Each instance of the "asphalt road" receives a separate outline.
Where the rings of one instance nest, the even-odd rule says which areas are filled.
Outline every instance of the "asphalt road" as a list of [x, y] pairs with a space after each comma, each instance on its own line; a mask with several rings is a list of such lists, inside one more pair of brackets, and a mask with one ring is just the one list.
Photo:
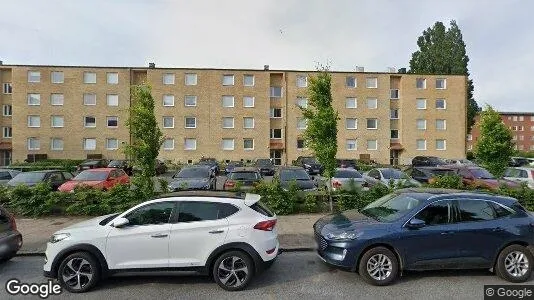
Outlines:
[[[271, 269], [257, 277], [245, 291], [231, 293], [223, 290], [206, 277], [196, 275], [154, 276], [131, 276], [113, 277], [98, 285], [94, 290], [84, 294], [70, 294], [66, 292], [58, 296], [53, 296], [48, 299], [65, 299], [69, 298], [84, 299], [252, 299], [416, 299], [483, 299], [484, 284], [507, 284], [487, 271], [448, 271], [407, 273], [394, 284], [386, 287], [377, 287], [366, 284], [356, 274], [327, 267], [313, 252], [297, 252], [295, 253], [282, 253]], [[11, 261], [0, 265], [0, 299], [21, 299], [29, 297], [14, 297], [6, 293], [5, 284], [10, 278], [17, 278], [24, 282], [47, 282], [42, 275], [43, 257], [17, 257]]]

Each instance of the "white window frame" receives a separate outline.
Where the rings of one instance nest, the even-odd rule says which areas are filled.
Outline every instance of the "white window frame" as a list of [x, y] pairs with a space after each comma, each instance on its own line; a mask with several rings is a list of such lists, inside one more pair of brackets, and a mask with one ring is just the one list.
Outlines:
[[[416, 119], [416, 129], [419, 130], [426, 130], [427, 128], [427, 120], [425, 119]], [[420, 121], [422, 121], [424, 125], [424, 127], [422, 128], [419, 127]]]
[[[436, 150], [439, 151], [446, 151], [447, 149], [446, 143], [446, 139], [436, 139], [435, 144], [436, 142]], [[443, 146], [445, 147], [442, 148], [438, 148], [438, 141], [442, 141], [443, 142]]]
[[[62, 115], [52, 115], [51, 118], [51, 127], [54, 128], [63, 128], [64, 126], [64, 116]], [[61, 121], [61, 125], [53, 124], [55, 123], [54, 120], [58, 120], [59, 118]]]
[[[175, 96], [171, 94], [164, 94], [162, 97], [162, 105], [165, 107], [174, 107], [175, 105]], [[170, 104], [167, 102], [166, 104], [166, 100], [170, 100], [169, 99], [171, 100]]]
[[[283, 117], [283, 108], [270, 108], [270, 118], [273, 119], [282, 119]], [[278, 117], [276, 117], [274, 112], [277, 110], [280, 110], [280, 116]]]
[[297, 75], [296, 78], [296, 86], [299, 88], [306, 88], [308, 85], [308, 79], [306, 75]]
[[[222, 150], [227, 151], [231, 151], [235, 150], [235, 139], [231, 138], [223, 138], [221, 142], [221, 146]], [[226, 147], [225, 142], [230, 142], [231, 140], [231, 147]]]
[[[347, 152], [348, 151], [357, 151], [358, 149], [357, 139], [347, 139], [345, 144]], [[353, 149], [349, 148], [349, 144], [350, 145], [353, 144], [354, 144], [354, 148]]]
[[[468, 145], [467, 149], [468, 151], [472, 151], [473, 149], [473, 145]], [[532, 145], [531, 148], [534, 147], [534, 145]]]
[[[96, 72], [85, 71], [83, 74], [83, 83], [86, 84], [96, 84], [97, 82], [97, 76]], [[94, 80], [92, 80], [93, 78], [94, 76]]]
[[[436, 98], [436, 103], [435, 108], [439, 110], [445, 110], [447, 107], [446, 99], [444, 98], [438, 98], [437, 100]], [[438, 107], [438, 101], [439, 101], [441, 100], [443, 101], [443, 105], [442, 109], [441, 107]]]
[[[254, 129], [255, 127], [255, 118], [253, 117], [243, 117], [243, 128], [246, 129]], [[248, 126], [247, 128], [246, 124], [246, 120], [252, 120], [252, 126]]]
[[[354, 76], [346, 76], [345, 79], [345, 86], [348, 88], [357, 88], [357, 78]], [[348, 81], [350, 77], [351, 78], [354, 80], [354, 86], [348, 85]]]
[[[378, 118], [367, 118], [366, 121], [366, 129], [371, 130], [377, 130], [378, 128]], [[368, 123], [370, 120], [374, 120], [375, 121], [374, 124], [375, 122], [375, 127], [369, 127], [369, 123]]]
[[[119, 95], [117, 94], [107, 94], [106, 97], [106, 102], [107, 106], [114, 107], [118, 107], [119, 105]], [[114, 102], [114, 101], [116, 100], [116, 106]]]
[[[97, 139], [95, 138], [84, 138], [83, 141], [83, 150], [86, 151], [95, 151], [97, 148]], [[89, 148], [87, 142], [94, 140], [94, 148]]]
[[473, 139], [473, 138], [472, 134], [468, 134], [467, 137], [467, 141], [472, 141]]
[[[197, 139], [195, 138], [184, 138], [184, 150], [188, 151], [192, 151], [197, 149]], [[188, 147], [188, 141], [190, 141], [194, 142], [192, 147]]]
[[[378, 150], [378, 141], [376, 138], [375, 140], [367, 140], [366, 147], [367, 145], [367, 150], [370, 151], [374, 151]], [[375, 145], [375, 148], [370, 148], [369, 146], [369, 142], [371, 142], [374, 141]]]
[[[97, 102], [97, 97], [95, 93], [84, 93], [83, 96], [83, 102], [84, 106], [95, 106]], [[86, 101], [88, 96], [94, 96], [91, 98], [94, 98], [94, 104], [91, 104], [87, 102]]]
[[[222, 128], [225, 129], [231, 129], [235, 128], [235, 118], [233, 117], [223, 117], [222, 120]], [[232, 125], [230, 126], [225, 126], [225, 120], [232, 120]]]
[[[346, 97], [345, 100], [345, 108], [350, 109], [357, 109], [357, 98], [355, 97]], [[349, 105], [351, 102], [352, 100], [354, 103], [354, 105]]]
[[[96, 116], [84, 116], [84, 127], [87, 128], [96, 128]], [[95, 121], [93, 126], [88, 126], [87, 119], [88, 118], [94, 118]]]
[[11, 139], [12, 137], [12, 127], [1, 127], [3, 128], [2, 131], [2, 137], [6, 139]]
[[[416, 109], [421, 110], [426, 110], [427, 108], [427, 99], [425, 98], [417, 98], [416, 101]], [[424, 107], [419, 107], [419, 104], [421, 100], [421, 103], [424, 103]]]
[[[60, 93], [52, 93], [50, 96], [50, 102], [51, 106], [63, 106], [64, 104], [64, 94]], [[62, 100], [59, 102], [55, 102], [55, 100]]]
[[[270, 139], [279, 140], [283, 139], [283, 130], [279, 128], [271, 128], [270, 131]], [[275, 136], [274, 134], [275, 130], [280, 130], [280, 137], [278, 138], [273, 136]]]
[[[64, 140], [61, 138], [51, 138], [50, 143], [50, 147], [52, 151], [63, 151], [64, 149]], [[55, 145], [55, 141], [60, 141], [61, 143], [61, 147], [54, 147]]]
[[[390, 139], [394, 140], [398, 140], [400, 137], [400, 133], [399, 129], [390, 129]], [[397, 136], [396, 138], [392, 137], [392, 132], [395, 131], [397, 132]]]
[[[50, 79], [52, 84], [60, 84], [64, 83], [64, 72], [62, 71], [51, 71], [51, 75]], [[61, 76], [60, 77], [59, 81], [54, 79], [59, 79], [54, 77], [56, 76], [55, 75]]]
[[[36, 137], [31, 137], [27, 138], [27, 149], [31, 151], [34, 150], [40, 150], [40, 139]], [[33, 141], [37, 143], [37, 145], [36, 147], [32, 147], [31, 142]]]
[[[436, 84], [435, 82], [436, 88], [437, 89], [442, 90], [447, 89], [447, 82], [446, 78], [436, 78]], [[439, 80], [442, 80], [443, 82], [443, 87], [439, 88], [438, 89], [437, 84]]]
[[[196, 107], [197, 105], [198, 97], [195, 95], [185, 95], [184, 98], [184, 106], [187, 107]], [[188, 104], [188, 99], [194, 99], [194, 104]]]
[[[27, 72], [27, 79], [28, 83], [40, 83], [41, 79], [41, 72], [39, 71], [31, 71], [31, 70]], [[32, 80], [31, 79], [32, 77], [36, 77], [36, 79]]]
[[[426, 139], [416, 139], [416, 150], [419, 151], [426, 151], [427, 149], [427, 143]], [[422, 148], [419, 147], [419, 142], [422, 142], [420, 141], [424, 142], [424, 147]]]
[[[255, 76], [252, 74], [244, 74], [243, 77], [243, 86], [250, 87], [256, 86], [255, 85]], [[247, 77], [252, 78], [252, 84], [246, 84], [246, 79]]]
[[[282, 98], [283, 96], [283, 87], [277, 86], [271, 86], [270, 89], [270, 98]], [[280, 95], [274, 95], [274, 91], [277, 89], [280, 89]]]
[[[188, 129], [192, 129], [197, 128], [197, 118], [193, 116], [188, 116], [184, 117], [184, 128]], [[188, 126], [188, 119], [194, 119], [194, 126]]]
[[[119, 122], [119, 117], [117, 116], [106, 116], [106, 124], [107, 128], [118, 128]], [[116, 121], [117, 125], [115, 126], [111, 126], [109, 125], [109, 121], [113, 119], [113, 118], [117, 120]]]
[[162, 81], [163, 85], [174, 85], [175, 83], [175, 74], [173, 73], [163, 73], [162, 76]]
[[[223, 74], [222, 81], [222, 85], [225, 86], [234, 86], [235, 84], [235, 78], [234, 74]], [[224, 81], [227, 79], [230, 78], [231, 78], [231, 83], [228, 83]]]
[[[253, 138], [244, 138], [243, 141], [243, 147], [244, 151], [250, 151], [254, 150], [255, 144], [255, 142]], [[245, 142], [247, 141], [252, 141], [252, 145], [251, 149], [250, 147], [245, 147], [246, 143]]]
[[[222, 107], [225, 108], [234, 108], [235, 106], [235, 97], [231, 95], [223, 95], [221, 100], [222, 102]], [[225, 99], [230, 99], [232, 100], [232, 104], [229, 106], [225, 106]]]
[[[296, 102], [295, 102], [297, 107], [305, 109], [308, 107], [308, 98], [306, 97], [297, 97]], [[305, 103], [304, 105], [300, 105], [299, 101], [300, 102], [304, 102]]]
[[7, 83], [3, 83], [3, 94], [12, 94], [12, 83], [11, 83], [5, 82]]
[[[162, 119], [162, 124], [164, 129], [171, 129], [175, 128], [175, 123], [174, 116], [163, 116]], [[165, 126], [165, 120], [171, 119], [172, 121], [172, 126], [168, 127], [170, 126]]]
[[[27, 127], [30, 128], [39, 128], [41, 127], [40, 116], [38, 115], [28, 115], [27, 120]], [[31, 125], [31, 122], [32, 118], [36, 118], [37, 121], [38, 119], [38, 125]]]
[[3, 110], [2, 112], [3, 116], [10, 117], [12, 116], [12, 105], [6, 104], [5, 104], [2, 106]]
[[[446, 119], [436, 119], [436, 130], [442, 131], [447, 130], [447, 124]], [[443, 128], [439, 128], [438, 123], [440, 122], [443, 121]]]
[[[378, 100], [379, 99], [370, 97], [366, 99], [366, 105], [367, 109], [378, 109]], [[374, 105], [369, 105], [372, 104], [373, 104], [374, 101]]]
[[[426, 89], [426, 78], [416, 78], [416, 89]], [[422, 81], [423, 85], [423, 87], [421, 87], [421, 88], [417, 86], [417, 83], [420, 81]]]
[[119, 83], [119, 73], [117, 72], [107, 72], [106, 75], [106, 80], [107, 84], [116, 85]]
[[519, 119], [517, 119], [521, 122], [524, 121], [524, 116], [519, 116]]
[[[175, 142], [176, 141], [172, 138], [165, 138], [163, 144], [162, 143], [163, 150], [174, 150]], [[170, 141], [172, 144], [172, 146], [170, 147], [166, 147], [166, 143]]]
[[[28, 93], [27, 96], [27, 102], [28, 106], [40, 106], [41, 101], [40, 97], [41, 95], [37, 93]], [[37, 101], [37, 103], [31, 103], [30, 98], [31, 100], [33, 95]]]
[[[379, 88], [378, 87], [378, 77], [366, 77], [366, 88], [375, 89]], [[374, 85], [369, 83], [373, 83], [374, 82]], [[374, 81], [370, 81], [371, 80], [372, 80]]]
[[189, 86], [196, 86], [198, 83], [198, 75], [195, 73], [185, 73], [184, 80], [184, 85]]
[[[396, 108], [392, 109], [390, 109], [390, 120], [396, 120], [400, 119], [400, 109]], [[395, 117], [393, 117], [393, 111], [396, 111], [397, 116]]]
[[[244, 96], [243, 99], [243, 107], [246, 108], [254, 108], [255, 106], [255, 97], [253, 96]], [[252, 105], [246, 105], [246, 99], [252, 100]]]
[[[357, 130], [358, 128], [358, 119], [356, 118], [345, 118], [345, 129], [350, 130]], [[354, 120], [354, 127], [349, 127], [349, 123], [348, 125], [349, 120]]]
[[[297, 118], [296, 126], [297, 130], [306, 130], [308, 126], [307, 123], [307, 119], [303, 118]], [[301, 126], [302, 125], [304, 126]]]
[[[116, 138], [106, 138], [105, 144], [106, 150], [118, 150], [119, 148], [119, 140]], [[116, 147], [109, 147], [109, 142], [113, 140], [116, 141]]]

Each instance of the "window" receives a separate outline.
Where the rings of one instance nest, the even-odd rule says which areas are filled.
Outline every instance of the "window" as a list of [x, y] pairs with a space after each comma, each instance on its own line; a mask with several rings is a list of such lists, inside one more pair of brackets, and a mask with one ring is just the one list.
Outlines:
[[346, 118], [346, 129], [357, 129], [357, 119], [355, 118]]
[[[533, 131], [534, 131], [534, 126], [531, 126], [530, 130]], [[534, 137], [534, 136], [533, 135], [533, 137]]]
[[[185, 98], [185, 106], [188, 107], [193, 107], [197, 106], [197, 96], [191, 95], [186, 95]], [[173, 103], [174, 101], [174, 95], [173, 97]]]
[[50, 102], [52, 106], [62, 106], [64, 103], [64, 95], [62, 94], [51, 94], [50, 98]]
[[107, 122], [107, 127], [116, 128], [118, 127], [118, 117], [116, 116], [109, 116], [106, 118]]
[[27, 139], [27, 144], [28, 150], [40, 150], [40, 141], [39, 139], [34, 137], [31, 137]]
[[51, 127], [58, 128], [64, 127], [64, 117], [62, 116], [55, 115], [51, 116]]
[[223, 117], [222, 122], [222, 128], [234, 128], [234, 118], [232, 117]]
[[439, 225], [446, 224], [451, 222], [451, 216], [448, 214], [453, 210], [451, 201], [439, 201], [429, 205], [417, 214], [414, 218], [424, 221], [427, 226]]
[[96, 150], [96, 139], [94, 138], [85, 138], [83, 141], [84, 150]]
[[419, 89], [426, 89], [426, 79], [424, 78], [417, 78], [416, 81], [416, 88]]
[[390, 109], [390, 119], [399, 119], [399, 110], [397, 109]]
[[478, 221], [482, 221], [491, 220], [495, 218], [495, 212], [494, 210], [487, 201], [477, 200], [461, 200], [457, 202], [459, 211], [460, 221], [465, 222]]
[[115, 150], [119, 148], [118, 145], [118, 139], [114, 138], [107, 138], [106, 141], [106, 149], [109, 150]]
[[84, 93], [83, 98], [84, 105], [88, 106], [92, 105], [96, 105], [96, 94], [85, 94]]
[[84, 126], [87, 127], [96, 127], [96, 118], [93, 116], [85, 116], [84, 119]]
[[357, 108], [357, 99], [353, 97], [347, 97], [345, 103], [346, 101], [346, 108], [354, 109]]
[[173, 73], [167, 73], [163, 74], [163, 84], [166, 85], [174, 85], [175, 83], [175, 74]]
[[374, 118], [369, 118], [366, 120], [367, 128], [368, 129], [377, 129], [378, 127], [378, 119]]
[[442, 139], [437, 139], [436, 142], [436, 150], [446, 150], [446, 140]]
[[164, 116], [163, 119], [163, 128], [174, 128], [174, 117], [168, 116]]
[[28, 94], [28, 105], [32, 106], [37, 105], [41, 105], [41, 94]]
[[416, 108], [419, 109], [426, 109], [426, 99], [416, 99]]
[[437, 78], [439, 79], [436, 79], [436, 89], [446, 89], [446, 79], [441, 78]]
[[469, 151], [472, 151], [473, 149], [473, 145], [468, 145], [468, 147], [467, 147]]
[[467, 139], [468, 141], [472, 141], [473, 139], [473, 138], [472, 134], [468, 134], [467, 137]]
[[166, 150], [173, 150], [174, 148], [174, 139], [170, 138], [165, 138], [167, 139], [164, 139], [163, 145], [163, 149]]
[[366, 87], [369, 88], [377, 88], [378, 86], [378, 78], [374, 77], [370, 77], [366, 78]]
[[185, 128], [196, 128], [196, 117], [185, 117]]
[[225, 86], [233, 86], [234, 84], [234, 75], [232, 74], [225, 74], [227, 75], [223, 75], [222, 81], [222, 85]]
[[446, 109], [446, 100], [444, 99], [436, 99], [436, 109]]
[[519, 138], [520, 141], [523, 141], [524, 140], [524, 136], [522, 135], [520, 135]]
[[51, 150], [54, 150], [59, 151], [63, 150], [64, 146], [64, 144], [63, 139], [59, 138], [52, 138], [51, 141]]
[[251, 108], [255, 106], [255, 98], [251, 96], [244, 96], [243, 99], [243, 107], [247, 108]]
[[399, 89], [390, 89], [390, 99], [399, 99], [400, 97]]
[[1, 106], [3, 107], [3, 116], [12, 116], [12, 106], [10, 105], [5, 105]]
[[12, 127], [3, 127], [3, 138], [12, 138]]
[[378, 145], [377, 140], [367, 140], [367, 150], [376, 150], [378, 149]]
[[185, 76], [185, 85], [190, 86], [198, 85], [197, 84], [197, 74], [193, 73], [186, 73]]
[[416, 142], [416, 150], [426, 150], [426, 140], [422, 139], [417, 139]]
[[116, 72], [108, 72], [106, 78], [107, 76], [107, 83], [110, 84], [118, 84], [119, 78], [118, 73]]
[[304, 108], [304, 109], [307, 108], [308, 104], [308, 99], [304, 97], [297, 97], [296, 102], [297, 107]]
[[300, 130], [305, 130], [307, 127], [307, 120], [304, 118], [298, 118], [297, 121], [297, 129]]
[[10, 83], [3, 83], [3, 93], [6, 94], [12, 94], [12, 84]]
[[270, 87], [270, 97], [273, 98], [281, 98], [282, 96], [282, 87], [275, 86], [271, 86], [273, 87]]
[[213, 202], [184, 202], [180, 202], [180, 211], [178, 219], [178, 222], [197, 222], [204, 221], [215, 220], [228, 217], [230, 215], [235, 213], [238, 209], [234, 206], [230, 204], [221, 203]]
[[530, 119], [531, 122], [534, 122], [534, 116], [531, 116]]
[[40, 116], [34, 115], [29, 115], [28, 118], [28, 127], [40, 127]]
[[352, 151], [357, 150], [357, 140], [355, 139], [350, 139], [346, 140], [346, 148], [347, 150]]
[[31, 83], [39, 83], [41, 78], [41, 76], [40, 71], [28, 71], [28, 82]]
[[282, 129], [270, 129], [270, 139], [281, 139], [282, 137]]
[[297, 149], [304, 149], [305, 147], [305, 140], [301, 139], [297, 139]]
[[370, 109], [377, 109], [377, 99], [375, 98], [367, 98], [367, 108]]
[[357, 81], [355, 77], [351, 76], [347, 76], [345, 81], [346, 87], [351, 88], [356, 88], [357, 84]]
[[225, 150], [234, 150], [234, 139], [222, 139], [222, 149]]
[[524, 121], [524, 116], [519, 116], [519, 121]]
[[282, 109], [280, 108], [270, 108], [270, 118], [282, 118]]
[[244, 150], [253, 150], [254, 148], [254, 139], [243, 139], [243, 146]]
[[390, 138], [393, 139], [399, 139], [399, 130], [397, 129], [392, 129], [390, 133]]
[[222, 106], [225, 107], [234, 107], [234, 96], [223, 96], [222, 99]]
[[174, 95], [163, 95], [163, 106], [169, 107], [174, 106]]
[[196, 150], [197, 144], [197, 142], [195, 138], [185, 138], [184, 143], [184, 150]]
[[119, 96], [115, 94], [109, 94], [106, 96], [107, 100], [107, 105], [110, 106], [118, 106], [119, 104]]
[[518, 131], [524, 131], [524, 126], [518, 126]]
[[307, 76], [301, 75], [297, 75], [296, 78], [296, 83], [297, 87], [298, 87], [302, 88], [307, 87]]
[[85, 84], [95, 84], [96, 82], [96, 73], [92, 72], [84, 72], [83, 79]]
[[426, 120], [424, 119], [417, 119], [416, 122], [416, 128], [419, 130], [426, 130]]
[[255, 122], [253, 117], [244, 117], [243, 120], [243, 126], [245, 129], [249, 129], [254, 128]]
[[168, 201], [164, 201], [150, 204], [143, 206], [137, 209], [133, 212], [127, 215], [126, 217], [129, 221], [128, 226], [139, 226], [161, 224], [169, 223], [170, 217], [176, 203]]
[[251, 75], [245, 74], [243, 78], [243, 85], [246, 86], [254, 86], [255, 82], [255, 80], [254, 75]]
[[444, 119], [437, 119], [436, 122], [436, 129], [439, 130], [446, 130], [446, 120]]
[[60, 71], [54, 71], [52, 72], [51, 73], [51, 83], [57, 84], [64, 83], [64, 73]]
[[517, 116], [513, 116], [513, 121], [518, 121], [518, 117]]

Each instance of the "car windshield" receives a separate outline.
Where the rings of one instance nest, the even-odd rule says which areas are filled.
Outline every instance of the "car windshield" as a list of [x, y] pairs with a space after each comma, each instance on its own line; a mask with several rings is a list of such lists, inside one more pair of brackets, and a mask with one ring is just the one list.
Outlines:
[[358, 171], [352, 170], [337, 170], [334, 176], [334, 178], [361, 178], [362, 176]]
[[121, 161], [117, 160], [118, 161], [111, 161], [108, 166], [121, 166], [126, 164], [126, 162], [125, 161]]
[[508, 168], [505, 172], [504, 177], [520, 177], [521, 170], [512, 168]]
[[282, 181], [301, 180], [303, 181], [310, 180], [310, 178], [306, 171], [301, 169], [287, 169], [285, 170], [281, 170], [280, 173], [280, 180]]
[[44, 178], [46, 173], [42, 172], [27, 172], [25, 173], [20, 173], [11, 180], [12, 183], [33, 183], [42, 181]]
[[408, 179], [408, 177], [406, 174], [399, 170], [393, 169], [384, 169], [383, 171], [382, 169], [382, 174], [385, 179]]
[[257, 160], [256, 163], [257, 166], [271, 166], [272, 164], [270, 160], [268, 159], [259, 159], [261, 160]]
[[257, 172], [231, 172], [229, 178], [235, 180], [257, 180], [261, 178]]
[[378, 221], [383, 222], [392, 222], [397, 220], [405, 216], [408, 212], [414, 208], [419, 205], [419, 200], [408, 196], [404, 194], [389, 194], [371, 203], [364, 208], [359, 212]]
[[478, 179], [495, 179], [495, 177], [490, 173], [486, 170], [481, 168], [475, 168], [477, 169], [472, 169], [470, 170], [474, 177]]
[[209, 169], [203, 168], [185, 168], [187, 169], [182, 169], [176, 176], [176, 178], [205, 178], [209, 177], [210, 173]]
[[243, 162], [230, 162], [229, 161], [228, 166], [235, 166], [233, 167], [238, 166], [243, 166]]
[[73, 180], [80, 181], [101, 181], [105, 180], [108, 176], [108, 172], [98, 171], [91, 171], [87, 170], [89, 171], [83, 171], [73, 178]]
[[97, 160], [92, 160], [88, 161], [85, 161], [80, 164], [82, 165], [95, 165], [99, 163], [99, 161]]
[[318, 162], [315, 158], [311, 157], [307, 157], [302, 159], [302, 162], [306, 164], [318, 164]]

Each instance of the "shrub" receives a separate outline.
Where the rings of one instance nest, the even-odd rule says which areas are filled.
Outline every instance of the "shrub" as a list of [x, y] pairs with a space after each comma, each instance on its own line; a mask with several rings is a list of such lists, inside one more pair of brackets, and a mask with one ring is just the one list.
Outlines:
[[84, 160], [64, 159], [45, 159], [47, 160], [42, 160], [34, 162], [15, 162], [10, 165], [10, 167], [20, 167], [21, 170], [28, 171], [41, 170], [51, 168], [58, 168], [63, 170], [72, 171], [76, 171], [76, 166], [80, 164]]
[[338, 207], [340, 211], [351, 209], [361, 209], [370, 203], [392, 192], [394, 190], [382, 184], [378, 184], [365, 191], [359, 186], [354, 182], [350, 182], [348, 188], [342, 190], [335, 194], [335, 198], [337, 199]]
[[304, 195], [304, 202], [301, 207], [300, 211], [308, 213], [313, 213], [322, 212], [326, 210], [326, 206], [327, 196], [326, 194], [321, 192], [322, 193], [311, 193]]
[[41, 183], [33, 187], [29, 187], [24, 185], [19, 185], [13, 188], [10, 192], [10, 197], [9, 206], [15, 213], [27, 216], [33, 217], [50, 214], [52, 206], [50, 206], [51, 202], [49, 200], [51, 196], [51, 188], [49, 184]]
[[429, 184], [429, 187], [437, 188], [458, 189], [465, 189], [466, 187], [463, 182], [461, 177], [457, 175], [453, 174], [448, 174], [444, 175], [440, 175], [436, 177], [435, 181]]
[[280, 185], [279, 181], [274, 180], [273, 182], [269, 183], [264, 182], [257, 185], [252, 191], [252, 193], [256, 193], [262, 196], [262, 201], [264, 201], [276, 214], [283, 215], [294, 213], [296, 209], [296, 203], [295, 201], [296, 197], [290, 197], [289, 191], [285, 191]]
[[530, 211], [534, 211], [534, 190], [529, 188], [524, 184], [519, 188], [510, 188], [506, 186], [501, 186], [497, 192], [499, 194], [517, 199], [521, 205], [523, 205], [526, 209]]

